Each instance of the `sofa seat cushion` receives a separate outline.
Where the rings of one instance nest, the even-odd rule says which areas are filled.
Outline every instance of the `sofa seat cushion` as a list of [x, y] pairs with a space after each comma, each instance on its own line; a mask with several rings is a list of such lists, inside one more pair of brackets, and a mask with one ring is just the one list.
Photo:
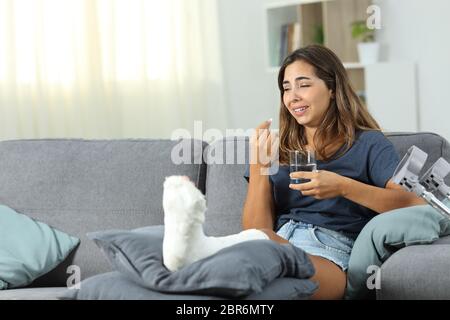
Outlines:
[[377, 290], [377, 299], [384, 300], [388, 300], [401, 299], [405, 300], [414, 299], [429, 299], [433, 300], [438, 299], [450, 300], [450, 245], [444, 244], [434, 244], [430, 245], [419, 245], [406, 247], [398, 251], [389, 258], [382, 266], [380, 270], [381, 274], [380, 289]]
[[450, 236], [446, 236], [442, 237], [435, 241], [433, 244], [450, 244]]
[[68, 289], [65, 287], [47, 287], [45, 288], [26, 288], [20, 289], [0, 290], [0, 300], [58, 300], [67, 294]]

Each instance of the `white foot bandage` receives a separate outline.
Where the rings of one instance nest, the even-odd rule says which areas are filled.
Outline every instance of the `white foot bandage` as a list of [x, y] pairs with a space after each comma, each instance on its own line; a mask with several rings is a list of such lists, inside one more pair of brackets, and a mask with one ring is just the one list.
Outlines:
[[270, 239], [265, 233], [256, 229], [249, 229], [236, 234], [224, 237], [206, 237], [203, 231], [203, 223], [205, 219], [206, 201], [204, 196], [187, 177], [179, 176], [173, 176], [166, 178], [164, 184], [163, 201], [164, 219], [163, 263], [170, 271], [176, 271], [182, 267], [212, 255], [222, 249], [244, 241], [263, 239]]

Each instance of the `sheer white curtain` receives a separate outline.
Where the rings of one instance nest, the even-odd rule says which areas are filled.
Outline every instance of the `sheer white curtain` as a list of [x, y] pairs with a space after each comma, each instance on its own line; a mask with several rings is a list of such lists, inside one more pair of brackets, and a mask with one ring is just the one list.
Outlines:
[[219, 45], [216, 0], [0, 0], [0, 139], [77, 137], [84, 138], [167, 138], [175, 128], [186, 128], [192, 131], [194, 120], [203, 120], [203, 128], [218, 128], [223, 130], [228, 125], [224, 99]]

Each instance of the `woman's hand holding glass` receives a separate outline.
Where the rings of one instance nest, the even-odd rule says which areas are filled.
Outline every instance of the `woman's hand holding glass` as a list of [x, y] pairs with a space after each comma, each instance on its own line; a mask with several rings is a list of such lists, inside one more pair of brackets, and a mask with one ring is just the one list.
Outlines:
[[297, 184], [290, 184], [289, 188], [300, 191], [303, 196], [311, 196], [317, 199], [327, 199], [345, 195], [345, 186], [347, 178], [333, 172], [324, 170], [314, 172], [308, 172], [304, 171], [294, 172], [290, 174], [291, 179], [307, 179], [311, 180], [308, 182]]

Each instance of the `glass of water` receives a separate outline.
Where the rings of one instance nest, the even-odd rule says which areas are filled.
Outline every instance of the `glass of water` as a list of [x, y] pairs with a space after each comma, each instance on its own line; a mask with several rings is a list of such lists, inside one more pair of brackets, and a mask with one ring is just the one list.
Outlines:
[[[317, 165], [314, 151], [307, 150], [303, 151], [304, 150], [297, 150], [293, 151], [290, 151], [290, 173], [301, 171], [306, 171], [313, 172], [317, 170]], [[295, 179], [291, 178], [291, 183], [296, 184], [308, 182], [311, 180], [309, 179]]]

